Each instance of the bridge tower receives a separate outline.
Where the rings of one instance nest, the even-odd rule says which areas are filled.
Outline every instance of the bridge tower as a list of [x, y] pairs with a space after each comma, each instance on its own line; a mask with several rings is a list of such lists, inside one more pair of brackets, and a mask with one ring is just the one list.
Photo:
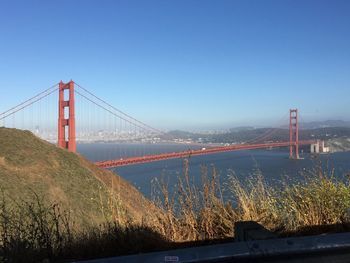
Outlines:
[[293, 159], [299, 159], [299, 135], [298, 116], [298, 110], [296, 109], [290, 109], [290, 123], [289, 127], [290, 139], [290, 158]]
[[[67, 149], [72, 152], [76, 152], [76, 145], [75, 122], [75, 109], [74, 86], [74, 82], [72, 81], [65, 83], [61, 81], [59, 84], [59, 101], [58, 132], [58, 145], [59, 147]], [[65, 101], [65, 90], [69, 91], [69, 99]]]

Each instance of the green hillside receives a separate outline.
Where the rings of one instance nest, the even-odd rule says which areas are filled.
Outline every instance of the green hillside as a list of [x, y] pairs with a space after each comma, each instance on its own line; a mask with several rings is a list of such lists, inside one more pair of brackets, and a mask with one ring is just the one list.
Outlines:
[[57, 203], [65, 210], [70, 212], [72, 217], [78, 226], [90, 225], [103, 222], [108, 218], [122, 217], [126, 220], [138, 222], [144, 217], [150, 218], [156, 210], [148, 200], [132, 186], [123, 179], [109, 171], [101, 169], [78, 155], [59, 148], [34, 136], [31, 132], [5, 128], [0, 128], [0, 187], [5, 196], [14, 203], [18, 201], [34, 201], [36, 194], [44, 202], [51, 203]]

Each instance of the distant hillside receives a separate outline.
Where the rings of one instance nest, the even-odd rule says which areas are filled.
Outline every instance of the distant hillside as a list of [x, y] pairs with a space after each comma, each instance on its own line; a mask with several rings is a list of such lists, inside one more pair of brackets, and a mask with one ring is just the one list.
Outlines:
[[330, 146], [331, 151], [333, 152], [350, 151], [350, 138], [334, 138], [332, 139], [327, 141], [327, 145]]
[[[195, 141], [200, 137], [202, 142], [221, 143], [238, 143], [250, 141], [259, 138], [258, 142], [259, 141], [266, 141], [270, 140], [275, 141], [285, 141], [289, 140], [289, 130], [281, 128], [259, 128], [253, 129], [251, 128], [242, 130], [240, 129], [231, 131], [227, 133], [217, 134], [197, 134], [185, 132], [176, 132], [177, 138], [186, 139], [191, 139]], [[300, 130], [299, 135], [300, 140], [316, 139], [322, 139], [327, 140], [333, 138], [346, 137], [350, 137], [350, 127], [323, 127], [325, 128], [309, 129], [304, 129]], [[271, 134], [266, 137], [265, 134]]]
[[[53, 203], [60, 203], [64, 210], [70, 211], [73, 218], [78, 225], [86, 225], [99, 223], [105, 221], [105, 217], [111, 216], [108, 209], [111, 204], [112, 196], [118, 211], [127, 218], [135, 222], [139, 221], [144, 217], [152, 218], [156, 211], [152, 204], [132, 186], [123, 179], [109, 171], [101, 169], [80, 156], [57, 147], [34, 136], [31, 132], [5, 128], [0, 128], [0, 189], [14, 201], [18, 200], [33, 201], [34, 192], [47, 202]], [[112, 191], [116, 195], [111, 195]]]
[[249, 130], [253, 130], [257, 128], [249, 126], [248, 126], [243, 126], [239, 127], [235, 127], [230, 129], [230, 132], [240, 132]]
[[175, 138], [188, 139], [199, 138], [199, 134], [194, 133], [185, 131], [177, 130], [173, 130], [168, 132], [166, 137]]
[[[268, 140], [277, 141], [289, 141], [289, 129], [279, 129], [259, 128], [261, 129], [248, 130], [240, 132], [229, 133], [225, 134], [220, 134], [212, 136], [209, 140], [217, 143], [222, 142], [226, 143], [239, 142], [244, 142], [252, 140], [258, 138], [257, 142], [258, 141], [270, 141]], [[344, 127], [329, 127], [325, 128], [311, 129], [299, 130], [299, 140], [320, 139], [327, 140], [332, 138], [345, 137], [350, 137], [350, 128]], [[264, 135], [269, 134], [268, 137]]]
[[308, 122], [300, 123], [300, 127], [303, 129], [316, 129], [320, 128], [339, 127], [350, 127], [350, 123], [349, 121], [337, 120], [326, 120], [326, 121]]

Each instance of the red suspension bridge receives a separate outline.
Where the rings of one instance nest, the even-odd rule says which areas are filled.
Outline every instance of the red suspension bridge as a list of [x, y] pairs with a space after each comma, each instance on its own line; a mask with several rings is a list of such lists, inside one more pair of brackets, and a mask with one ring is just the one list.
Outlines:
[[[64, 148], [72, 152], [77, 152], [77, 141], [83, 143], [97, 141], [125, 143], [140, 142], [144, 144], [157, 142], [161, 141], [160, 137], [167, 138], [167, 134], [138, 120], [109, 104], [78, 84], [72, 81], [65, 83], [61, 82], [57, 84], [16, 106], [0, 114], [0, 126], [11, 127], [31, 130], [36, 134], [46, 140], [57, 143], [58, 147]], [[266, 139], [274, 133], [275, 129], [269, 130], [257, 138], [248, 142], [226, 146], [218, 146], [195, 149], [180, 150], [175, 152], [167, 152], [147, 153], [135, 152], [132, 156], [123, 154], [123, 158], [117, 158], [114, 154], [107, 160], [94, 162], [100, 167], [109, 168], [128, 165], [152, 162], [171, 159], [241, 150], [263, 149], [281, 147], [289, 147], [289, 154], [291, 159], [299, 159], [299, 146], [314, 143], [314, 141], [299, 141], [298, 109], [291, 109], [289, 113], [289, 141], [266, 142]], [[58, 124], [52, 124], [52, 115], [58, 116]], [[76, 100], [79, 96], [80, 106]], [[58, 93], [58, 110], [57, 107], [57, 91]]]

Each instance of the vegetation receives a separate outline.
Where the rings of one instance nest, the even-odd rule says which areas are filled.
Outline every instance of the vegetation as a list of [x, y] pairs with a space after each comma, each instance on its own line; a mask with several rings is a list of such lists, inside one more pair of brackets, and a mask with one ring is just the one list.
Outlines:
[[[202, 184], [199, 188], [195, 187], [188, 174], [188, 168], [184, 170], [183, 177], [179, 179], [178, 189], [173, 196], [169, 197], [169, 191], [164, 182], [159, 184], [161, 197], [157, 199], [166, 215], [166, 222], [162, 222], [163, 228], [161, 232], [174, 241], [187, 241], [211, 239], [219, 239], [233, 237], [234, 222], [241, 221], [255, 221], [276, 232], [281, 235], [305, 233], [308, 227], [313, 226], [311, 233], [318, 233], [326, 231], [341, 231], [349, 228], [350, 214], [350, 183], [349, 178], [337, 179], [332, 171], [324, 171], [321, 165], [303, 175], [303, 180], [293, 184], [286, 183], [282, 186], [268, 186], [259, 170], [251, 177], [241, 182], [236, 176], [231, 175], [228, 185], [228, 189], [232, 197], [230, 202], [223, 202], [219, 179], [214, 166], [209, 176], [207, 169], [203, 168]], [[338, 228], [327, 227], [331, 225]]]
[[8, 207], [9, 201], [4, 195], [0, 203], [0, 263], [1, 258], [7, 262], [38, 262], [54, 260], [75, 260], [102, 257], [106, 257], [118, 254], [138, 253], [144, 251], [151, 251], [156, 248], [167, 248], [167, 242], [160, 234], [155, 232], [148, 227], [140, 225], [135, 225], [130, 222], [123, 224], [117, 222], [107, 221], [104, 224], [82, 229], [77, 229], [71, 219], [70, 213], [62, 210], [58, 204], [47, 205], [34, 194], [33, 195], [34, 201], [29, 203], [24, 201]]
[[218, 175], [214, 167], [209, 174], [206, 167], [202, 167], [202, 183], [200, 187], [196, 187], [188, 172], [188, 160], [184, 160], [184, 164], [183, 175], [179, 178], [176, 191], [170, 196], [170, 191], [167, 184], [162, 180], [158, 182], [156, 189], [160, 190], [155, 192], [154, 203], [164, 211], [165, 216], [159, 220], [160, 232], [169, 239], [176, 242], [193, 241], [197, 241], [209, 239], [220, 239], [229, 237], [233, 237], [233, 227], [237, 217], [236, 213], [230, 203], [225, 203], [223, 199]]
[[317, 226], [347, 223], [350, 204], [350, 185], [348, 179], [340, 180], [335, 177], [333, 171], [326, 173], [320, 167], [307, 173], [303, 181], [295, 184], [287, 184], [283, 187], [276, 188], [267, 186], [261, 175], [247, 182], [243, 185], [237, 179], [233, 178], [231, 188], [237, 200], [237, 213], [239, 216], [238, 220], [253, 220], [261, 223], [272, 230], [283, 232], [297, 232], [305, 226]]

